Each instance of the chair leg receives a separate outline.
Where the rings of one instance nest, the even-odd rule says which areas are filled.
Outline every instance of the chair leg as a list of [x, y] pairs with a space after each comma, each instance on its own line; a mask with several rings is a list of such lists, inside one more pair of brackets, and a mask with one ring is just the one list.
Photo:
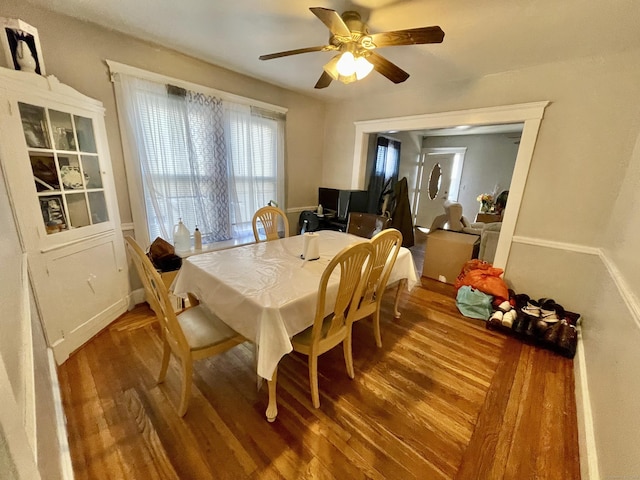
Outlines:
[[377, 347], [380, 348], [382, 347], [380, 327], [380, 307], [378, 304], [378, 307], [375, 312], [373, 318], [373, 323], [375, 339]]
[[162, 383], [164, 382], [170, 358], [171, 350], [169, 345], [165, 338], [163, 342], [163, 356], [162, 360], [161, 367], [158, 378], [158, 383]]
[[183, 359], [182, 364], [183, 375], [182, 384], [182, 389], [179, 409], [178, 413], [180, 417], [184, 416], [188, 408], [191, 393], [192, 373], [192, 360], [189, 356], [189, 358]]
[[348, 376], [352, 379], [355, 377], [354, 370], [352, 351], [352, 335], [350, 331], [347, 336], [343, 341], [343, 345], [344, 355]]
[[320, 405], [319, 395], [317, 370], [318, 356], [314, 354], [309, 356], [309, 376], [311, 393], [313, 406], [318, 409]]

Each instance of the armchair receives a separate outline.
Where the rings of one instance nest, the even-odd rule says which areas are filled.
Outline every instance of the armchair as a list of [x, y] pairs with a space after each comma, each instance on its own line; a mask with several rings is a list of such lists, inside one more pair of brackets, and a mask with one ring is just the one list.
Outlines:
[[[475, 227], [476, 224], [471, 224], [463, 215], [463, 208], [461, 203], [445, 200], [443, 204], [445, 212], [443, 215], [438, 216], [434, 219], [430, 228], [430, 232], [439, 229], [444, 229], [454, 231], [464, 231], [465, 228]], [[479, 234], [479, 232], [465, 232], [468, 233], [474, 233]]]

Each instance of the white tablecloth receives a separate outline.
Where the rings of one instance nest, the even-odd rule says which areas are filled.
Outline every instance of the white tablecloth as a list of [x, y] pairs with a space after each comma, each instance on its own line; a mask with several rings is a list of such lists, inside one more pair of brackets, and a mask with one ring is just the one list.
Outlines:
[[[294, 236], [274, 241], [259, 243], [192, 256], [184, 260], [173, 287], [175, 295], [186, 296], [187, 291], [194, 293], [202, 303], [233, 329], [258, 345], [257, 372], [262, 378], [270, 379], [281, 357], [292, 351], [290, 338], [312, 324], [315, 315], [317, 292], [321, 275], [332, 258], [345, 247], [367, 239], [335, 231], [319, 231], [320, 259], [306, 262], [301, 259], [303, 236]], [[410, 250], [402, 247], [390, 276], [389, 284], [406, 278], [409, 291], [419, 282]], [[330, 305], [335, 298], [339, 278], [337, 274], [335, 279], [329, 283], [326, 302]]]

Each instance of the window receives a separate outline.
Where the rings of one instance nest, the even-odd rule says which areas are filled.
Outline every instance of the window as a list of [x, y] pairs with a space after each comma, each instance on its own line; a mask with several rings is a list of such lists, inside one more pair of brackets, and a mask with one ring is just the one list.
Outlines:
[[[172, 241], [173, 226], [181, 219], [191, 232], [198, 226], [205, 243], [252, 236], [251, 221], [255, 211], [273, 200], [284, 206], [284, 113], [236, 102], [193, 90], [145, 80], [120, 73], [115, 76], [116, 94], [123, 133], [127, 145], [125, 159], [129, 184], [137, 237], [144, 229], [151, 240], [159, 236]], [[138, 198], [143, 208], [135, 208], [134, 203]]]
[[376, 143], [376, 156], [371, 175], [368, 188], [369, 204], [368, 209], [370, 213], [382, 213], [382, 207], [384, 203], [384, 196], [390, 193], [398, 179], [398, 175], [400, 155], [400, 141], [395, 140], [379, 136]]

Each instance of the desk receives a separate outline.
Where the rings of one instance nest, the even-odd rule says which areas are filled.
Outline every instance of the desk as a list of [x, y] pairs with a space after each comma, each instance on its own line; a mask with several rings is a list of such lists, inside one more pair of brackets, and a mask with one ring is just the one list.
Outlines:
[[[336, 231], [319, 231], [320, 259], [306, 262], [300, 258], [303, 236], [296, 236], [192, 256], [184, 260], [174, 285], [174, 294], [184, 296], [189, 292], [195, 294], [202, 303], [233, 329], [257, 345], [257, 374], [269, 381], [269, 405], [266, 416], [271, 422], [277, 414], [275, 399], [275, 388], [277, 364], [282, 356], [292, 351], [290, 338], [312, 324], [315, 314], [317, 291], [321, 275], [332, 258], [345, 247], [367, 239]], [[409, 249], [401, 248], [389, 280], [389, 284], [401, 281], [410, 291], [419, 281]], [[332, 305], [337, 293], [339, 278], [337, 277], [328, 284], [327, 305]]]

